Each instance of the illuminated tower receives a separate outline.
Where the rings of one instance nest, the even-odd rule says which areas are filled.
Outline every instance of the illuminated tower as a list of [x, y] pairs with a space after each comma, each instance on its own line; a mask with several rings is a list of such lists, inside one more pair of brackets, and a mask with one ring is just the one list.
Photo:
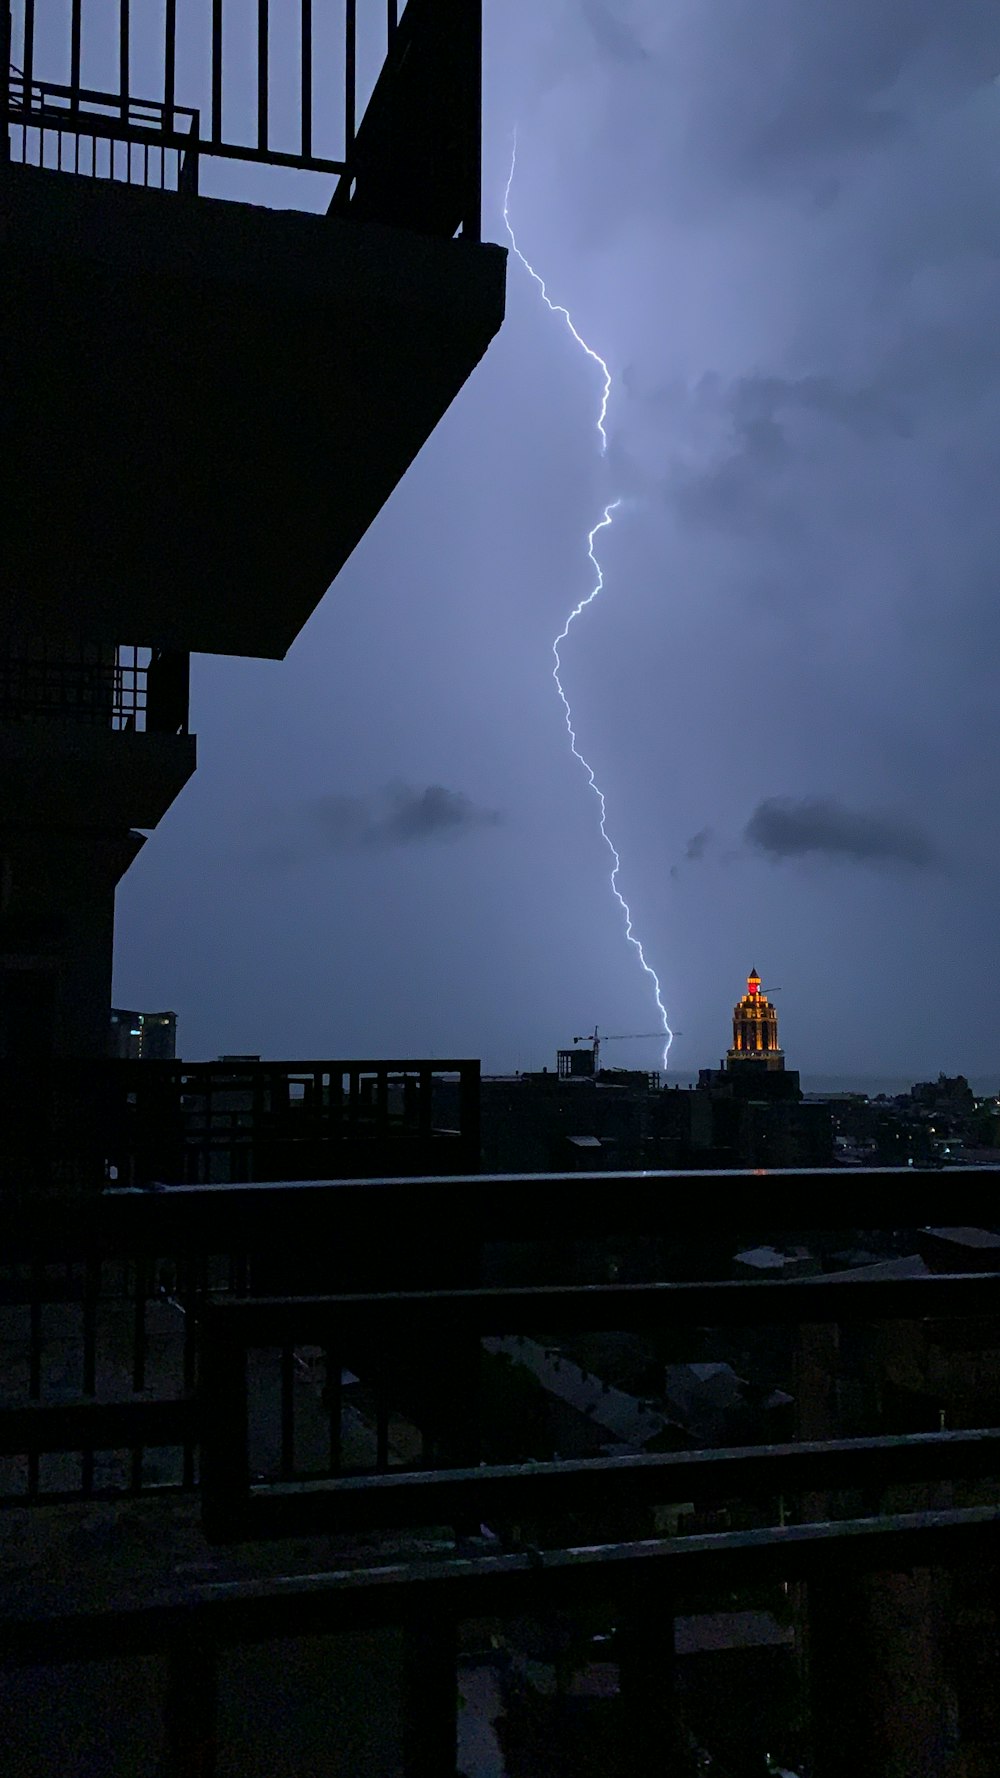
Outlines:
[[747, 979], [747, 992], [735, 1005], [733, 1015], [733, 1043], [727, 1055], [727, 1069], [732, 1070], [746, 1063], [763, 1064], [768, 1071], [784, 1070], [784, 1055], [779, 1045], [776, 1010], [761, 991], [760, 978], [753, 969]]

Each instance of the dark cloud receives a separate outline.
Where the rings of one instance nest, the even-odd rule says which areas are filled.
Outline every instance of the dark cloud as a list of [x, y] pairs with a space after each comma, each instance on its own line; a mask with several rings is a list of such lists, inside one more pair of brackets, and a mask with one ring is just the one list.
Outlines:
[[[686, 844], [683, 853], [681, 863], [694, 863], [702, 860], [715, 839], [714, 830], [710, 827], [705, 827], [693, 834]], [[670, 874], [671, 878], [675, 880], [679, 877], [680, 864], [676, 864], [671, 867]]]
[[935, 863], [936, 851], [927, 836], [914, 826], [886, 814], [848, 808], [832, 798], [769, 798], [759, 803], [743, 830], [746, 843], [775, 861], [811, 855], [869, 863], [899, 863], [923, 868]]
[[887, 379], [861, 384], [827, 374], [810, 374], [794, 378], [756, 372], [739, 376], [725, 384], [715, 375], [702, 376], [693, 394], [696, 407], [722, 431], [726, 443], [712, 462], [701, 470], [689, 470], [668, 478], [668, 493], [680, 516], [696, 523], [725, 523], [737, 529], [764, 525], [771, 529], [801, 530], [801, 515], [793, 497], [782, 512], [783, 474], [807, 469], [826, 431], [869, 445], [908, 438], [913, 430], [901, 393]]
[[914, 107], [926, 108], [928, 92], [951, 96], [990, 81], [997, 72], [1000, 53], [1000, 11], [987, 0], [957, 0], [946, 9], [933, 0], [903, 0], [898, 4], [872, 6], [869, 0], [826, 0], [805, 9], [795, 0], [723, 0], [717, 7], [684, 11], [680, 45], [704, 97], [696, 128], [697, 139], [743, 179], [808, 178], [810, 167], [838, 156], [866, 154], [909, 132]]
[[797, 413], [813, 413], [845, 427], [859, 437], [908, 436], [910, 428], [901, 406], [888, 390], [874, 382], [859, 386], [827, 375], [810, 374], [793, 378], [772, 374], [753, 373], [739, 377], [731, 385], [729, 400], [735, 423], [741, 429], [762, 423], [777, 424], [782, 416], [786, 421]]
[[436, 784], [422, 787], [394, 784], [372, 797], [333, 795], [318, 799], [309, 806], [309, 815], [329, 846], [339, 849], [379, 849], [455, 838], [472, 830], [499, 825], [500, 812], [479, 806], [463, 793]]
[[264, 869], [283, 870], [333, 851], [363, 853], [452, 841], [479, 829], [497, 827], [503, 818], [499, 811], [481, 806], [462, 793], [437, 784], [419, 787], [394, 782], [369, 795], [327, 794], [272, 815], [274, 831], [253, 846], [253, 860]]
[[713, 830], [709, 827], [705, 827], [694, 834], [687, 843], [684, 853], [684, 861], [693, 862], [702, 859], [713, 838]]
[[582, 0], [582, 12], [599, 50], [619, 62], [627, 64], [648, 61], [648, 53], [636, 33], [611, 8], [604, 0]]

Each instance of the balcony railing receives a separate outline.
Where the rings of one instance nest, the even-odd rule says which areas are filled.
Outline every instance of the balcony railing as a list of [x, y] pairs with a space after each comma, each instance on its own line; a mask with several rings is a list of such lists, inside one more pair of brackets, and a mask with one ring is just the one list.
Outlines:
[[[458, 1626], [600, 1605], [613, 1619], [623, 1730], [620, 1772], [655, 1770], [673, 1748], [684, 1772], [674, 1653], [674, 1617], [720, 1591], [805, 1586], [816, 1778], [839, 1777], [855, 1750], [844, 1739], [855, 1580], [876, 1573], [994, 1565], [1000, 1555], [1000, 1431], [998, 1427], [481, 1467], [476, 1460], [476, 1360], [483, 1334], [767, 1325], [968, 1324], [981, 1344], [1000, 1321], [1000, 1274], [838, 1279], [397, 1290], [409, 1267], [433, 1286], [448, 1268], [468, 1285], [492, 1241], [512, 1235], [529, 1193], [547, 1218], [581, 1198], [589, 1235], [606, 1240], [626, 1227], [659, 1238], [692, 1223], [691, 1199], [714, 1180], [702, 1174], [403, 1181], [111, 1192], [56, 1219], [40, 1205], [0, 1215], [4, 1300], [23, 1316], [25, 1389], [0, 1412], [0, 1451], [29, 1463], [27, 1501], [68, 1499], [39, 1473], [53, 1458], [82, 1457], [85, 1495], [98, 1496], [93, 1458], [110, 1449], [131, 1454], [117, 1491], [145, 1492], [148, 1452], [183, 1448], [181, 1487], [199, 1487], [209, 1535], [226, 1541], [452, 1524], [460, 1538], [491, 1526], [491, 1552], [478, 1541], [432, 1562], [208, 1584], [172, 1578], [146, 1603], [109, 1594], [98, 1604], [12, 1609], [0, 1629], [0, 1660], [13, 1666], [156, 1652], [171, 1664], [164, 1734], [174, 1773], [193, 1773], [214, 1742], [225, 1651], [243, 1643], [391, 1625], [403, 1627], [405, 1775], [454, 1772]], [[720, 1234], [830, 1226], [906, 1227], [940, 1207], [941, 1175], [731, 1175], [718, 1180]], [[456, 1468], [446, 1441], [401, 1468], [390, 1467], [386, 1431], [400, 1357], [412, 1373], [434, 1366], [438, 1394], [452, 1394], [451, 1451], [464, 1439], [469, 1460]], [[262, 1300], [246, 1294], [277, 1260], [331, 1271], [366, 1229], [382, 1241], [385, 1287], [377, 1294]], [[372, 1379], [379, 1430], [375, 1460], [366, 1473], [339, 1473], [343, 1363]], [[330, 1456], [320, 1474], [297, 1461], [298, 1418], [314, 1353], [326, 1354]], [[79, 1311], [75, 1350], [84, 1389], [73, 1400], [53, 1398], [43, 1308]], [[675, 1500], [753, 1510], [744, 1528], [666, 1537], [656, 1531], [652, 1509]], [[980, 1220], [996, 1191], [996, 1174], [956, 1169], [946, 1174], [949, 1220]], [[255, 1374], [255, 1415], [266, 1417], [279, 1455], [272, 1474], [253, 1476], [246, 1352], [272, 1354]], [[165, 1389], [165, 1325], [174, 1327], [174, 1392]], [[566, 1528], [575, 1513], [605, 1532], [573, 1541]], [[929, 1490], [973, 1483], [971, 1504]], [[424, 1229], [423, 1255], [412, 1259], [416, 1229]], [[616, 1534], [624, 1514], [636, 1530]], [[169, 1318], [151, 1334], [151, 1314]]]
[[[542, 1328], [563, 1333], [655, 1331], [701, 1327], [749, 1327], [1000, 1316], [1000, 1276], [993, 1274], [898, 1279], [810, 1280], [447, 1291], [333, 1298], [219, 1300], [206, 1303], [202, 1319], [202, 1379], [206, 1440], [203, 1456], [203, 1503], [209, 1535], [226, 1539], [338, 1531], [338, 1512], [355, 1504], [351, 1487], [335, 1479], [339, 1469], [339, 1408], [331, 1423], [331, 1467], [325, 1476], [297, 1474], [293, 1352], [304, 1345], [331, 1354], [327, 1370], [339, 1375], [340, 1355], [356, 1365], [358, 1353], [376, 1353], [379, 1368], [406, 1353], [408, 1371], [434, 1369], [447, 1352], [450, 1433], [459, 1440], [467, 1464], [478, 1464], [480, 1416], [476, 1378], [481, 1339], [486, 1335], [523, 1334]], [[913, 1478], [927, 1454], [955, 1478], [969, 1459], [980, 1474], [1000, 1476], [1000, 1430], [962, 1443], [874, 1439], [854, 1459], [846, 1449], [819, 1446], [795, 1460], [781, 1446], [763, 1456], [758, 1452], [668, 1453], [657, 1459], [642, 1479], [663, 1501], [697, 1498], [700, 1489], [725, 1500], [737, 1497], [746, 1483], [773, 1500], [806, 1489], [811, 1468], [816, 1486], [828, 1488], [839, 1467], [843, 1487], [882, 1492], [902, 1470]], [[271, 1351], [281, 1360], [274, 1420], [282, 1428], [279, 1476], [254, 1484], [250, 1467], [247, 1359], [250, 1351]], [[566, 1508], [551, 1477], [536, 1485], [522, 1474], [517, 1481], [526, 1507], [548, 1495], [550, 1509]], [[489, 1495], [472, 1467], [464, 1475], [467, 1515], [477, 1524]], [[393, 1490], [386, 1486], [379, 1493], [381, 1511], [392, 1513]], [[378, 1469], [389, 1470], [385, 1436], [379, 1440]], [[452, 1506], [460, 1505], [463, 1487], [450, 1477]], [[412, 1503], [412, 1489], [405, 1483], [398, 1498]], [[435, 1504], [434, 1487], [427, 1485], [427, 1505]], [[499, 1499], [503, 1476], [492, 1478]]]
[[91, 88], [27, 80], [12, 70], [8, 83], [9, 160], [15, 164], [31, 165], [93, 178], [101, 178], [197, 196], [199, 118], [197, 110], [176, 105], [169, 114], [165, 104], [128, 97], [123, 108], [118, 95]]
[[181, 734], [188, 732], [189, 655], [123, 644], [117, 648], [85, 643], [74, 649], [41, 641], [8, 646], [0, 655], [0, 722], [65, 723], [129, 732], [139, 731]]
[[[474, 1173], [479, 1159], [479, 1063], [474, 1061], [369, 1060], [265, 1062], [235, 1058], [210, 1064], [157, 1060], [60, 1061], [49, 1065], [0, 1063], [0, 1188], [21, 1200], [49, 1187], [94, 1193], [106, 1185], [188, 1185], [418, 1173]], [[435, 1082], [458, 1084], [458, 1115], [443, 1122], [436, 1099]]]
[[[149, 8], [72, 0], [63, 38], [41, 27], [34, 0], [21, 0], [0, 22], [1, 60], [11, 65], [6, 98], [7, 156], [23, 163], [197, 194], [200, 162], [208, 158], [280, 167], [338, 178], [333, 209], [431, 232], [480, 238], [481, 0], [391, 0], [358, 6], [357, 0], [304, 0], [294, 7], [257, 0], [254, 22], [235, 25], [220, 0], [200, 0], [184, 9], [180, 30], [176, 0], [168, 0], [154, 31]], [[134, 69], [155, 67], [157, 92], [134, 96]], [[117, 64], [117, 86], [95, 84], [86, 74], [98, 61], [102, 69]], [[53, 75], [38, 79], [37, 64], [44, 57]], [[341, 102], [332, 108], [328, 95], [339, 85]], [[180, 103], [181, 86], [195, 102]]]
[[[823, 1189], [842, 1186], [857, 1229], [933, 1220], [940, 1177], [906, 1172], [840, 1175], [576, 1175], [504, 1179], [462, 1173], [451, 1178], [346, 1179], [326, 1182], [114, 1191], [62, 1203], [0, 1200], [0, 1297], [22, 1326], [0, 1434], [7, 1457], [18, 1460], [5, 1491], [20, 1498], [85, 1497], [100, 1490], [92, 1465], [94, 1452], [132, 1452], [108, 1489], [138, 1492], [148, 1486], [146, 1448], [183, 1450], [183, 1482], [193, 1485], [202, 1425], [197, 1392], [208, 1333], [234, 1381], [216, 1425], [237, 1490], [220, 1511], [237, 1522], [247, 1504], [247, 1458], [231, 1430], [241, 1424], [242, 1350], [255, 1341], [273, 1349], [268, 1385], [281, 1441], [272, 1483], [310, 1481], [310, 1499], [295, 1510], [334, 1515], [344, 1492], [322, 1493], [344, 1468], [339, 1390], [343, 1364], [368, 1369], [376, 1431], [370, 1472], [389, 1471], [388, 1420], [399, 1378], [398, 1357], [427, 1347], [454, 1360], [453, 1410], [433, 1461], [453, 1464], [459, 1445], [477, 1462], [478, 1343], [484, 1332], [706, 1324], [994, 1314], [1000, 1277], [788, 1282], [473, 1290], [495, 1245], [532, 1227], [545, 1237], [545, 1197], [559, 1202], [563, 1227], [575, 1202], [589, 1235], [607, 1242], [625, 1229], [646, 1234], [656, 1266], [656, 1241], [713, 1179], [724, 1189], [716, 1222], [721, 1233], [787, 1226], [793, 1196], [796, 1231], [836, 1221]], [[949, 1214], [980, 1224], [997, 1187], [994, 1172], [956, 1169], [948, 1174]], [[309, 1470], [296, 1464], [296, 1379], [318, 1375], [327, 1382], [322, 1407], [312, 1387]], [[334, 1288], [350, 1294], [330, 1303], [313, 1298], [255, 1303], [248, 1299], [279, 1282], [289, 1292]], [[250, 1500], [263, 1521], [289, 1511], [264, 1478]], [[54, 1339], [44, 1332], [49, 1312], [71, 1317], [71, 1327]], [[63, 1452], [46, 1484], [37, 1459]], [[115, 1064], [134, 1075], [169, 1064]], [[420, 1465], [430, 1461], [436, 1445], [431, 1426]], [[736, 1195], [741, 1183], [753, 1194], [752, 1212]], [[524, 1207], [530, 1199], [540, 1208], [533, 1226]]]

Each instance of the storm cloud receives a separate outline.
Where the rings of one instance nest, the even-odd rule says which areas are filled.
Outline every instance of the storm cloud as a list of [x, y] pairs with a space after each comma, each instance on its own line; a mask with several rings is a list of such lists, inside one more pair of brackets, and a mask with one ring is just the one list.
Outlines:
[[648, 58], [645, 48], [637, 35], [605, 0], [582, 0], [582, 13], [599, 49], [613, 59], [625, 64], [645, 62]]
[[330, 847], [347, 850], [407, 846], [456, 838], [473, 830], [500, 824], [500, 811], [480, 807], [463, 793], [437, 784], [419, 787], [393, 783], [374, 795], [368, 797], [332, 795], [316, 799], [307, 810], [312, 821]]
[[928, 867], [936, 861], [936, 852], [928, 837], [917, 828], [890, 815], [850, 808], [831, 798], [800, 798], [767, 798], [756, 807], [743, 833], [747, 845], [776, 861], [815, 855], [833, 860]]
[[687, 842], [684, 852], [684, 861], [693, 862], [702, 859], [713, 838], [713, 830], [709, 827], [705, 827], [696, 832]]
[[251, 851], [257, 864], [282, 869], [322, 858], [331, 853], [373, 853], [453, 842], [478, 830], [498, 827], [504, 818], [499, 810], [483, 807], [462, 792], [437, 784], [417, 786], [394, 782], [366, 795], [329, 793], [255, 819], [255, 824], [268, 830]]

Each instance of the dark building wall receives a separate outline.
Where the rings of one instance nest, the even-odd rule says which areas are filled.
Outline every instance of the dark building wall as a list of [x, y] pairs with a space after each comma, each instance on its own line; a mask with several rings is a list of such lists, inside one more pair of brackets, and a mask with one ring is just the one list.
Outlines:
[[829, 1107], [777, 1101], [769, 1104], [746, 1103], [740, 1107], [740, 1160], [747, 1165], [785, 1168], [802, 1167], [826, 1167], [833, 1162], [833, 1125]]
[[[647, 1096], [628, 1087], [606, 1086], [584, 1078], [561, 1080], [555, 1073], [481, 1082], [481, 1131], [483, 1166], [486, 1172], [544, 1172], [578, 1167], [588, 1171], [642, 1168], [643, 1142], [647, 1127]], [[601, 1148], [574, 1149], [569, 1138], [597, 1138]]]
[[[833, 1127], [829, 1106], [799, 1103], [797, 1074], [770, 1074], [765, 1081], [790, 1083], [779, 1090], [759, 1103], [729, 1089], [730, 1075], [723, 1072], [721, 1090], [650, 1089], [644, 1075], [621, 1085], [540, 1073], [481, 1082], [482, 1163], [485, 1172], [602, 1171], [740, 1166], [807, 1167], [833, 1164]], [[595, 1138], [600, 1147], [576, 1147], [572, 1138]], [[439, 1113], [446, 1119], [450, 1103], [442, 1094]]]
[[108, 1054], [115, 886], [143, 843], [141, 835], [8, 830], [0, 839], [8, 867], [9, 891], [0, 921], [0, 1058], [102, 1057]]

